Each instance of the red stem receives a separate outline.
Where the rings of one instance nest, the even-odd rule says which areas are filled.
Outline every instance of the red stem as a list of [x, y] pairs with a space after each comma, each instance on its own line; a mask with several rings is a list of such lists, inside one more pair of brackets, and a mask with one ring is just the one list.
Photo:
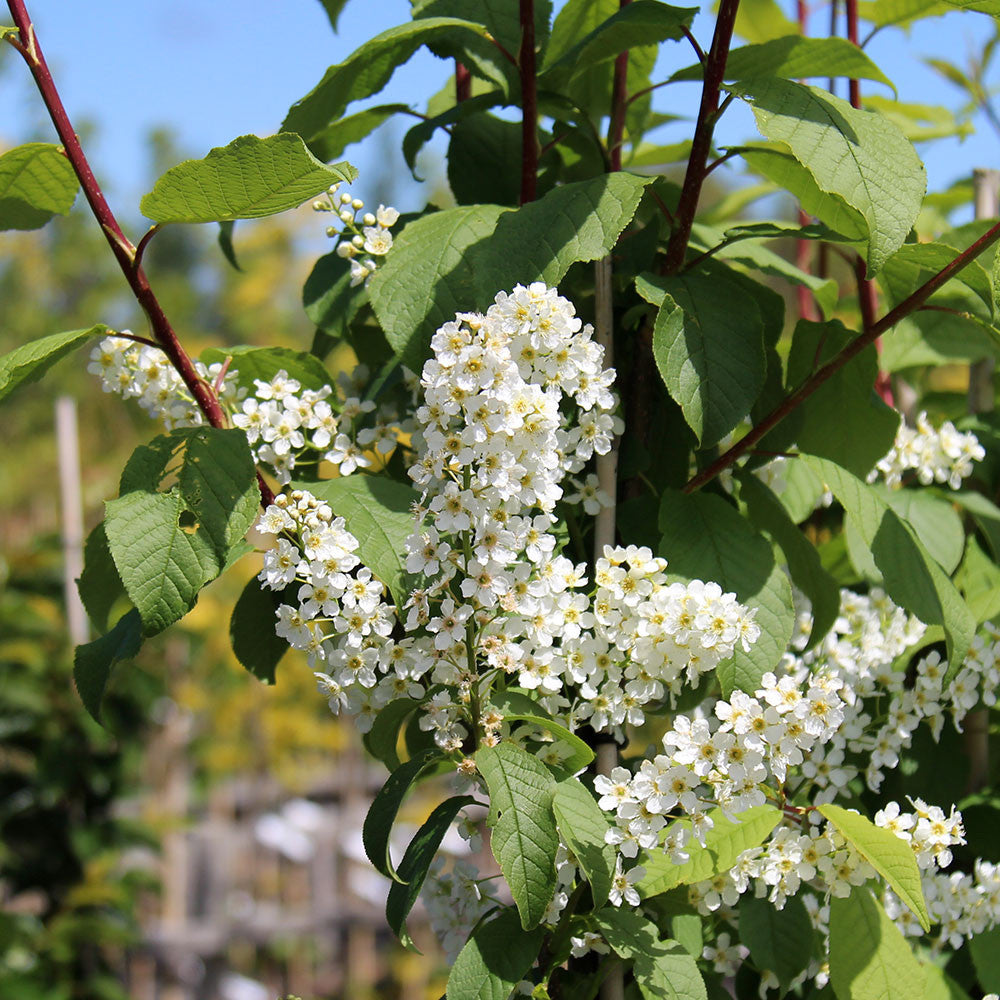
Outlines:
[[469, 99], [471, 95], [471, 86], [472, 80], [470, 71], [464, 64], [457, 60], [455, 61], [455, 81], [456, 103], [461, 103]]
[[537, 140], [537, 90], [534, 13], [534, 0], [519, 0], [521, 31], [521, 43], [518, 63], [522, 93], [522, 162], [520, 204], [531, 202], [536, 198], [538, 149]]
[[[798, 312], [800, 318], [809, 321], [815, 321], [819, 318], [811, 292], [805, 285], [798, 285], [796, 289]], [[798, 268], [807, 274], [811, 273], [813, 251], [810, 240], [798, 239], [796, 246], [796, 264]], [[796, 6], [798, 26], [803, 36], [807, 36], [808, 28], [809, 9], [806, 0], [797, 0]], [[805, 226], [809, 224], [810, 218], [800, 207], [798, 214], [800, 226]]]
[[[22, 53], [46, 106], [69, 161], [73, 167], [87, 200], [136, 299], [147, 316], [155, 339], [179, 374], [207, 420], [214, 427], [226, 427], [225, 415], [214, 393], [197, 372], [192, 361], [183, 348], [151, 288], [144, 272], [137, 262], [136, 248], [124, 235], [94, 175], [60, 97], [40, 47], [23, 0], [6, 0], [20, 37]], [[258, 476], [261, 487], [261, 500], [265, 506], [273, 500], [273, 494]]]
[[662, 274], [676, 274], [683, 265], [711, 149], [712, 138], [719, 108], [719, 96], [739, 4], [739, 0], [721, 0], [712, 43], [706, 60], [701, 102], [692, 143], [692, 148], [676, 214], [677, 223], [668, 246]]
[[684, 493], [690, 493], [700, 488], [751, 450], [771, 430], [800, 405], [827, 380], [863, 350], [902, 319], [921, 307], [932, 294], [1000, 238], [1000, 223], [997, 223], [983, 236], [869, 328], [860, 334], [837, 355], [807, 378], [798, 388], [756, 425], [740, 440], [714, 462], [696, 475], [684, 486]]
[[[610, 172], [620, 171], [622, 166], [622, 147], [626, 116], [627, 98], [627, 80], [629, 53], [627, 49], [616, 56], [614, 66], [610, 121], [609, 120], [608, 143], [610, 162]], [[630, 4], [631, 0], [619, 0], [619, 9], [623, 9]]]

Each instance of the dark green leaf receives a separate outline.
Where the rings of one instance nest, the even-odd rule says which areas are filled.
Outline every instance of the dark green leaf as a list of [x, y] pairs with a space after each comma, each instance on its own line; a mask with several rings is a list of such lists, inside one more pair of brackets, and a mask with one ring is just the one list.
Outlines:
[[277, 664], [289, 649], [287, 641], [277, 635], [275, 630], [277, 609], [281, 603], [290, 603], [283, 593], [262, 588], [255, 576], [249, 580], [235, 605], [231, 616], [229, 629], [232, 649], [238, 660], [249, 672], [269, 685], [274, 683]]
[[484, 113], [465, 117], [456, 123], [452, 130], [447, 154], [447, 177], [453, 194], [458, 204], [473, 204], [487, 202], [509, 206], [518, 206], [520, 193], [521, 125]]
[[[477, 22], [487, 28], [490, 35], [515, 57], [518, 53], [521, 41], [520, 5], [514, 0], [413, 0], [413, 17], [454, 17]], [[549, 33], [549, 24], [552, 8], [552, 0], [535, 0], [533, 6], [536, 50], [544, 49]]]
[[313, 157], [298, 134], [280, 133], [264, 139], [251, 135], [241, 136], [226, 146], [213, 149], [202, 160], [188, 160], [168, 170], [141, 201], [140, 208], [145, 216], [159, 223], [181, 222], [192, 223], [261, 218], [294, 208], [338, 182], [355, 180], [356, 172], [347, 162], [329, 167]]
[[815, 934], [810, 916], [799, 897], [789, 897], [780, 910], [767, 900], [748, 893], [741, 898], [739, 906], [741, 940], [750, 949], [750, 955], [758, 969], [771, 971], [777, 977], [781, 986], [787, 989], [795, 978], [806, 969], [813, 957]]
[[885, 489], [884, 497], [892, 508], [913, 530], [928, 552], [942, 567], [948, 575], [954, 572], [962, 558], [965, 542], [965, 536], [961, 518], [948, 498], [937, 496], [924, 488], [916, 489]]
[[235, 225], [234, 221], [230, 220], [221, 222], [217, 239], [220, 249], [228, 263], [237, 271], [242, 271], [236, 257], [233, 241], [233, 234]]
[[406, 919], [417, 899], [431, 864], [443, 838], [459, 811], [467, 805], [478, 803], [471, 795], [451, 797], [437, 806], [419, 829], [408, 846], [398, 869], [398, 875], [402, 881], [392, 881], [386, 903], [386, 918], [390, 927], [405, 946], [415, 949], [406, 928]]
[[388, 104], [372, 107], [332, 122], [308, 140], [307, 146], [320, 161], [328, 162], [341, 155], [347, 147], [367, 137], [377, 128], [386, 122], [395, 114], [409, 112], [409, 107], [404, 104]]
[[969, 942], [969, 950], [978, 975], [980, 985], [984, 991], [993, 992], [1000, 992], [1000, 926], [974, 935]]
[[477, 928], [456, 959], [449, 974], [446, 995], [447, 1000], [507, 1000], [517, 983], [523, 979], [536, 959], [544, 937], [544, 931], [540, 928], [525, 930], [520, 926], [517, 913], [513, 908], [507, 908]]
[[371, 730], [363, 735], [364, 744], [369, 753], [384, 764], [390, 771], [394, 771], [401, 765], [397, 752], [397, 746], [400, 730], [403, 724], [421, 703], [411, 698], [400, 698], [390, 702], [380, 709], [375, 717]]
[[115, 602], [126, 593], [110, 552], [102, 521], [89, 534], [84, 547], [84, 568], [77, 582], [80, 597], [95, 628], [102, 633], [107, 629], [108, 617]]
[[68, 214], [74, 202], [79, 184], [73, 168], [68, 159], [58, 146], [44, 143], [28, 143], [9, 150], [0, 156], [0, 230], [26, 230], [37, 229], [49, 221], [54, 214]]
[[0, 402], [20, 386], [37, 380], [60, 359], [87, 341], [108, 334], [108, 329], [101, 324], [85, 330], [78, 330], [50, 335], [27, 343], [0, 357]]
[[81, 699], [90, 714], [100, 723], [102, 698], [112, 670], [117, 662], [135, 657], [142, 644], [142, 624], [138, 610], [132, 609], [120, 619], [111, 632], [90, 643], [76, 647], [74, 658], [74, 680]]

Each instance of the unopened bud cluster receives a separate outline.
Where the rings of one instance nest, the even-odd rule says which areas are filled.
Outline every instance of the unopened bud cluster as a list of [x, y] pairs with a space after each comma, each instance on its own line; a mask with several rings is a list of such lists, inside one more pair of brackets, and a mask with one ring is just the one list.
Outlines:
[[365, 202], [346, 191], [339, 192], [339, 183], [331, 186], [325, 196], [313, 202], [313, 209], [318, 212], [333, 213], [340, 224], [327, 227], [327, 236], [341, 240], [336, 247], [337, 255], [350, 261], [352, 286], [367, 281], [377, 268], [379, 258], [384, 257], [392, 247], [393, 239], [390, 229], [398, 221], [400, 213], [394, 208], [380, 205], [374, 213], [365, 210]]

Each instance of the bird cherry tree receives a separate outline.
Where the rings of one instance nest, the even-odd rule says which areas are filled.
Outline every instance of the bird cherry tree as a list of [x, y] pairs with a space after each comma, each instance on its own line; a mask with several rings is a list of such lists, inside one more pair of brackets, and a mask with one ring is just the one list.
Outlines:
[[[0, 360], [3, 398], [85, 344], [102, 389], [136, 401], [160, 427], [131, 457], [88, 542], [80, 590], [98, 637], [75, 651], [77, 691], [96, 718], [110, 673], [191, 609], [205, 585], [257, 548], [264, 567], [247, 581], [229, 624], [236, 657], [269, 683], [287, 648], [301, 650], [333, 712], [351, 718], [389, 774], [363, 825], [367, 856], [387, 881], [386, 922], [408, 947], [407, 918], [421, 895], [450, 964], [447, 999], [791, 996], [865, 1000], [979, 996], [1000, 986], [1000, 863], [988, 740], [1000, 679], [1000, 438], [989, 366], [998, 351], [996, 219], [953, 227], [948, 218], [968, 189], [929, 194], [915, 144], [968, 128], [942, 109], [861, 93], [861, 82], [890, 83], [864, 50], [868, 38], [957, 7], [976, 19], [1000, 15], [998, 0], [833, 3], [830, 33], [810, 38], [802, 2], [793, 21], [770, 0], [719, 0], [710, 39], [693, 35], [695, 9], [646, 0], [530, 0], [414, 0], [411, 21], [377, 35], [331, 68], [268, 139], [248, 135], [167, 171], [139, 205], [151, 228], [133, 244], [108, 206], [67, 116], [23, 0], [7, 0], [14, 24], [0, 30], [35, 79], [58, 141], [19, 146], [0, 157], [0, 221], [5, 229], [37, 228], [84, 196], [149, 324], [141, 333], [91, 326], [23, 344]], [[233, 225], [312, 201], [336, 247], [315, 263], [302, 297], [317, 334], [308, 350], [217, 346], [192, 359], [159, 303], [142, 252], [167, 224], [221, 223], [220, 243], [231, 258]], [[365, 205], [343, 150], [395, 114], [417, 118], [402, 142], [407, 164], [442, 129], [454, 205], [411, 213]], [[375, 96], [420, 46], [447, 61], [445, 87], [424, 106], [352, 104]], [[405, 796], [420, 783], [435, 804], [400, 858], [390, 854], [390, 833]], [[438, 848], [453, 825], [475, 848], [487, 836], [498, 874], [442, 857]], [[759, 136], [718, 149], [715, 125], [737, 101], [750, 107]], [[715, 203], [702, 193], [711, 172], [739, 165], [759, 182]], [[323, 362], [336, 343], [351, 345], [360, 367], [334, 377]], [[695, 123], [682, 143], [659, 144], [655, 130], [687, 111]], [[795, 199], [795, 220], [765, 218], [775, 191]], [[687, 52], [691, 65], [658, 79], [659, 52]], [[673, 84], [701, 82], [697, 108], [670, 101]], [[972, 386], [935, 378], [945, 362]], [[344, 0], [322, 0], [334, 27]]]

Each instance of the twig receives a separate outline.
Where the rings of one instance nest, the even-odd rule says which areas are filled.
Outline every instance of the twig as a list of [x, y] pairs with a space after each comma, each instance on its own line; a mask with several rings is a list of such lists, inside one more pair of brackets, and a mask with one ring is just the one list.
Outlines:
[[519, 0], [521, 31], [521, 43], [518, 65], [522, 91], [522, 137], [520, 205], [535, 200], [537, 189], [537, 163], [538, 159], [537, 126], [538, 115], [534, 12], [534, 0]]
[[[147, 316], [157, 345], [164, 351], [208, 421], [214, 427], [226, 427], [225, 415], [217, 398], [198, 373], [191, 359], [183, 348], [152, 289], [141, 266], [136, 265], [137, 250], [125, 236], [108, 204], [87, 159], [60, 97], [40, 47], [23, 0], [7, 0], [7, 4], [20, 35], [22, 55], [35, 81], [69, 161], [73, 167], [85, 196], [137, 301]], [[265, 506], [273, 500], [273, 493], [258, 474], [262, 502]]]
[[691, 493], [705, 485], [751, 450], [771, 430], [799, 406], [825, 382], [858, 354], [901, 320], [922, 306], [932, 294], [1000, 238], [1000, 223], [996, 223], [989, 231], [936, 274], [844, 348], [832, 359], [813, 373], [793, 392], [720, 457], [693, 477], [684, 487], [684, 493]]
[[677, 273], [683, 265], [711, 149], [713, 132], [719, 105], [719, 97], [740, 0], [721, 0], [712, 43], [705, 65], [701, 102], [692, 143], [692, 148], [676, 214], [676, 223], [667, 251], [662, 272], [669, 275]]
[[[611, 171], [620, 171], [622, 166], [622, 157], [621, 150], [624, 133], [627, 103], [627, 80], [629, 52], [625, 50], [617, 55], [614, 65], [610, 116], [607, 142], [609, 153]], [[620, 0], [620, 11], [628, 6], [632, 0]]]
[[132, 264], [134, 270], [137, 270], [141, 265], [143, 255], [147, 246], [154, 236], [159, 232], [161, 228], [159, 224], [154, 223], [150, 228], [143, 236], [136, 247]]
[[469, 99], [471, 95], [471, 74], [469, 70], [463, 63], [456, 59], [455, 64], [455, 78], [456, 104], [459, 104]]
[[682, 26], [682, 30], [685, 37], [689, 42], [693, 48], [700, 63], [704, 66], [706, 62], [706, 54], [690, 30], [686, 26]]

